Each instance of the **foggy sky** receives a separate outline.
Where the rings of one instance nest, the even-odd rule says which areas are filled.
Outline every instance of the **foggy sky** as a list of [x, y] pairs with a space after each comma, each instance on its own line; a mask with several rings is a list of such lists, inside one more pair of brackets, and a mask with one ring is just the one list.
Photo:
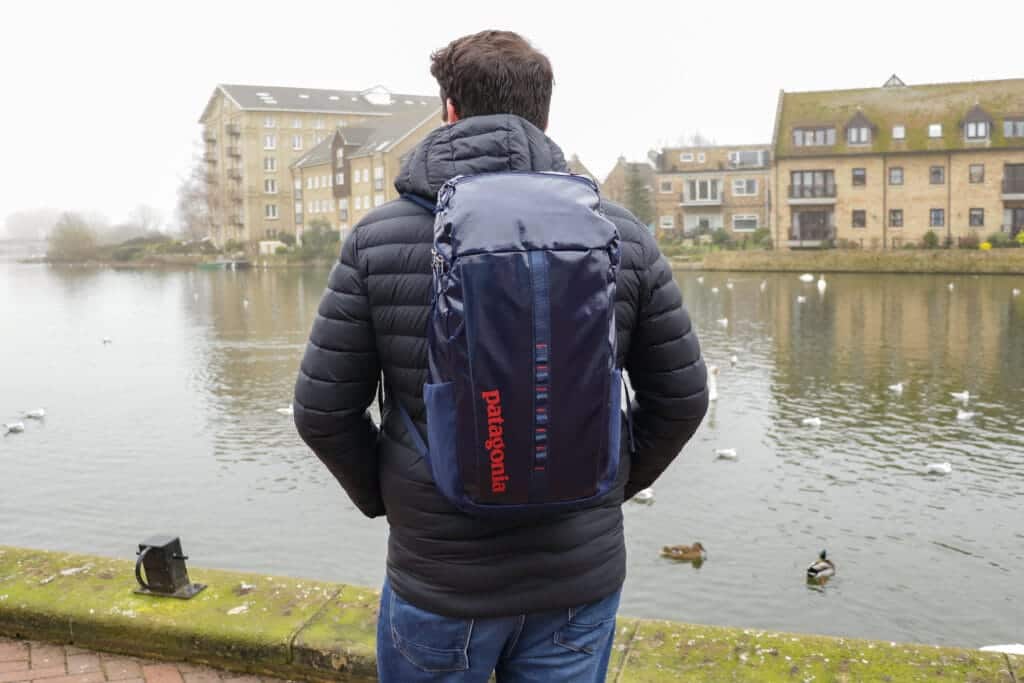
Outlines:
[[549, 132], [568, 154], [575, 152], [602, 179], [620, 154], [641, 160], [649, 149], [697, 130], [721, 143], [770, 142], [779, 88], [792, 91], [879, 86], [895, 71], [907, 84], [1024, 77], [1020, 27], [1024, 24], [1024, 3], [1007, 1], [951, 7], [939, 2], [675, 2], [521, 2], [494, 4], [479, 1], [350, 3], [344, 2], [199, 2], [183, 0], [174, 3], [110, 2], [25, 2], [5, 6], [1, 44], [0, 116], [7, 136], [0, 173], [0, 220], [15, 210], [41, 206], [100, 211], [118, 222], [138, 203], [154, 205], [172, 220], [176, 187], [190, 166], [200, 128], [197, 121], [216, 83], [232, 83], [360, 90], [379, 83], [397, 92], [433, 95], [438, 91], [428, 69], [430, 52], [458, 36], [490, 27], [520, 31], [551, 58], [556, 78]]

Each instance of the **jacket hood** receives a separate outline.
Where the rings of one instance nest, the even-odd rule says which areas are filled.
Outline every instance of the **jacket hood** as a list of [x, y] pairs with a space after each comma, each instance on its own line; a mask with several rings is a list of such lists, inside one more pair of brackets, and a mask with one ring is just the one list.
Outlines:
[[562, 151], [545, 133], [523, 118], [509, 114], [470, 116], [451, 125], [444, 125], [434, 130], [414, 149], [406, 160], [395, 182], [395, 186], [399, 193], [412, 193], [433, 201], [442, 185], [453, 176], [502, 171], [555, 171], [564, 172], [568, 170]]

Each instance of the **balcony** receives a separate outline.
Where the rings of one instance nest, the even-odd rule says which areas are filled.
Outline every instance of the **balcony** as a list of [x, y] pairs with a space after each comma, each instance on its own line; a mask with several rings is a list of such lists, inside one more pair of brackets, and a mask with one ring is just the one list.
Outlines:
[[227, 149], [228, 156], [235, 158], [241, 158], [241, 152], [239, 146], [229, 146]]
[[237, 137], [241, 135], [241, 130], [239, 124], [230, 123], [226, 125], [226, 131], [230, 136]]
[[700, 195], [693, 197], [684, 192], [680, 194], [680, 204], [685, 207], [720, 207], [722, 203], [722, 193], [718, 192], [713, 196], [700, 197]]
[[216, 143], [217, 139], [216, 134], [213, 130], [209, 129], [205, 129], [203, 135], [203, 139], [206, 143], [211, 144]]
[[790, 185], [788, 188], [788, 203], [791, 205], [811, 205], [832, 204], [836, 204], [836, 185], [832, 183], [820, 185]]
[[242, 181], [242, 171], [238, 168], [230, 168], [227, 174], [230, 179], [237, 181]]
[[1005, 177], [1002, 182], [1002, 199], [1005, 201], [1024, 201], [1024, 177]]

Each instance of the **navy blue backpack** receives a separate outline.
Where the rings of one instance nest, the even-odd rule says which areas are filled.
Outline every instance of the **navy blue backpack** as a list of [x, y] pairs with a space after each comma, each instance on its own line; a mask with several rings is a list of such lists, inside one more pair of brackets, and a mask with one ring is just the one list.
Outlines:
[[562, 173], [502, 172], [454, 177], [442, 186], [436, 206], [412, 195], [402, 196], [435, 212], [433, 259], [433, 299], [428, 332], [429, 379], [424, 388], [429, 450], [404, 407], [397, 405], [412, 440], [430, 465], [436, 485], [447, 499], [470, 515], [505, 518], [570, 509], [584, 505], [608, 492], [615, 483], [620, 459], [622, 377], [616, 366], [615, 294], [620, 254], [617, 227], [602, 214], [597, 186], [587, 177]]

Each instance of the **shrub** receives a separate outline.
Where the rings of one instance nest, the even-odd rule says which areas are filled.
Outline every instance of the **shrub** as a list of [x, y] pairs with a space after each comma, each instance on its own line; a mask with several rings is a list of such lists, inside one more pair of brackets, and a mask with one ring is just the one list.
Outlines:
[[143, 255], [145, 249], [141, 246], [135, 245], [123, 245], [114, 249], [112, 253], [112, 258], [117, 261], [122, 262], [133, 260]]
[[289, 250], [286, 246], [278, 246], [275, 250], [275, 254], [279, 255], [283, 255], [287, 254]]
[[295, 236], [289, 233], [283, 233], [278, 236], [279, 241], [283, 243], [288, 246], [293, 246], [296, 242]]
[[240, 251], [244, 251], [245, 246], [244, 243], [233, 239], [228, 239], [224, 246], [224, 251], [227, 253], [231, 253]]
[[1017, 234], [1015, 238], [1015, 240], [1019, 246], [1024, 247], [1024, 230], [1023, 230]]
[[973, 250], [979, 248], [980, 240], [977, 234], [972, 233], [960, 238], [959, 245], [961, 249], [968, 249]]
[[979, 249], [983, 251], [988, 251], [992, 249], [992, 247], [991, 243], [987, 242], [983, 242], [979, 245]]
[[922, 246], [927, 249], [936, 249], [939, 245], [939, 237], [934, 231], [930, 230], [924, 234], [922, 241]]
[[728, 232], [723, 228], [716, 228], [712, 234], [712, 243], [717, 246], [728, 246], [732, 241]]
[[990, 235], [987, 241], [991, 244], [993, 248], [1005, 248], [1011, 246], [1012, 242], [1011, 239], [1007, 233], [997, 232]]
[[60, 218], [48, 239], [48, 257], [57, 260], [71, 260], [84, 259], [94, 255], [97, 245], [97, 237], [95, 232], [82, 217], [76, 214], [64, 213]]

